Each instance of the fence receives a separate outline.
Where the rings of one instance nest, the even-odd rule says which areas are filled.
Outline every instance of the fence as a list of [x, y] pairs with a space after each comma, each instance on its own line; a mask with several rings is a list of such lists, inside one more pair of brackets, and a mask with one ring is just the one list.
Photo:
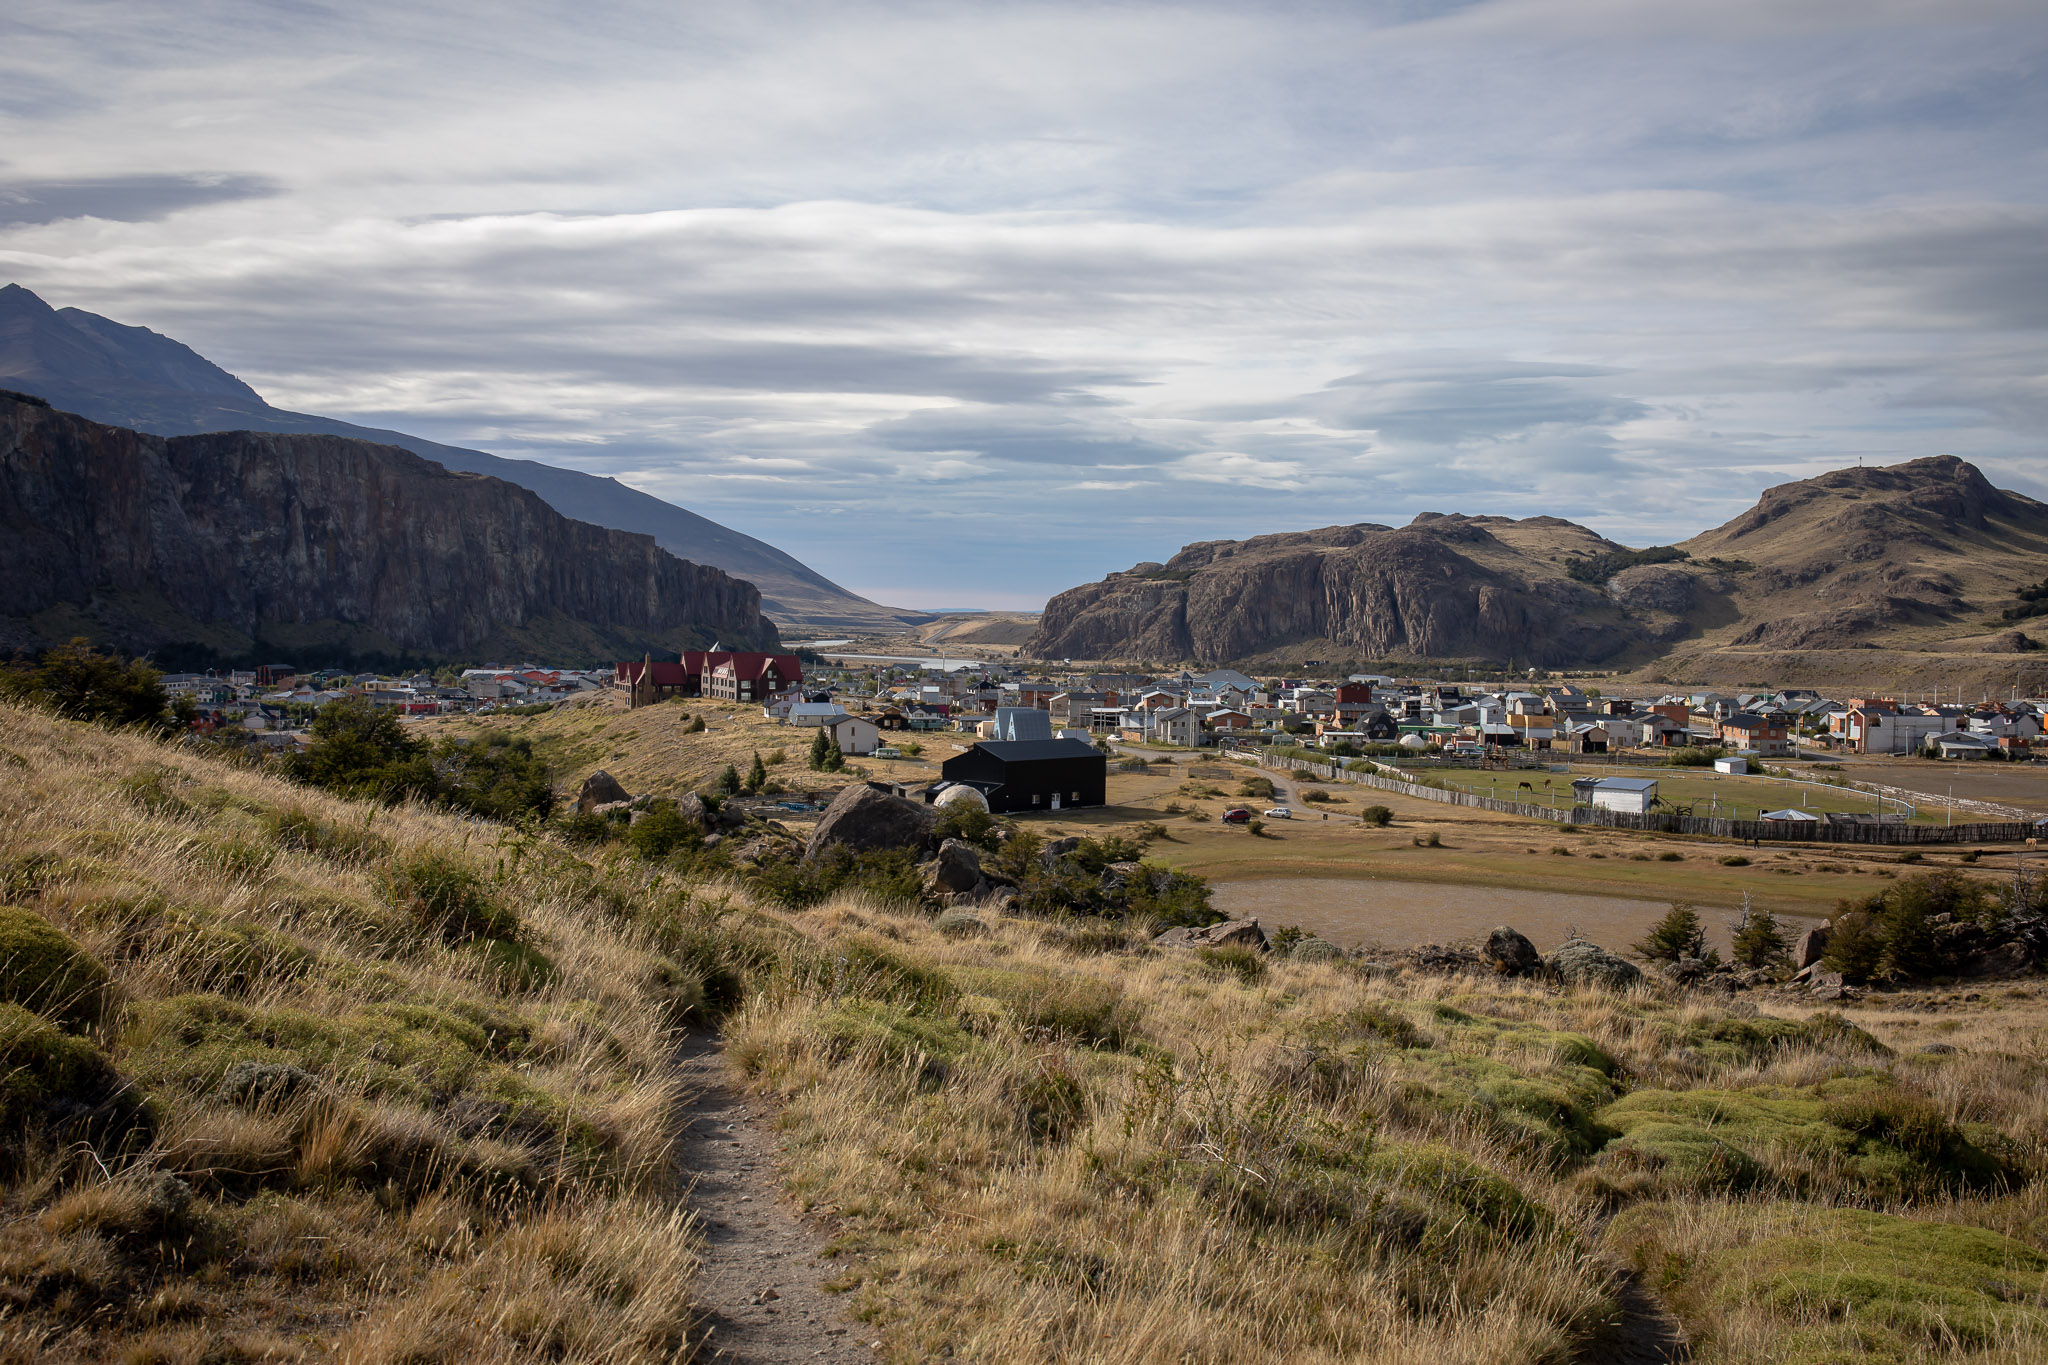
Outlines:
[[1310, 773], [1325, 780], [1351, 783], [1424, 801], [1479, 808], [1520, 817], [1572, 825], [1694, 835], [1745, 842], [1826, 843], [1884, 845], [1955, 844], [2023, 842], [2039, 833], [2033, 824], [2020, 822], [1982, 823], [1948, 826], [1924, 826], [1901, 824], [1835, 824], [1824, 822], [1756, 821], [1680, 816], [1660, 813], [1634, 814], [1581, 805], [1566, 810], [1481, 796], [1289, 757], [1261, 754], [1252, 759], [1263, 766]]

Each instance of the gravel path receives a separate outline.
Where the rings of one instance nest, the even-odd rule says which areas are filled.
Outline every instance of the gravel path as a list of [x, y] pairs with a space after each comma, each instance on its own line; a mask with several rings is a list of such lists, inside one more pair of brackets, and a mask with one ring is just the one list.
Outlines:
[[801, 1219], [781, 1198], [775, 1171], [776, 1143], [761, 1106], [743, 1096], [725, 1076], [721, 1045], [710, 1033], [693, 1033], [679, 1048], [678, 1067], [691, 1097], [681, 1113], [679, 1160], [695, 1178], [689, 1202], [706, 1232], [705, 1263], [693, 1287], [708, 1334], [697, 1359], [722, 1365], [784, 1365], [789, 1362], [870, 1365], [875, 1331], [847, 1318], [840, 1299], [819, 1287], [835, 1268], [820, 1257], [824, 1234]]

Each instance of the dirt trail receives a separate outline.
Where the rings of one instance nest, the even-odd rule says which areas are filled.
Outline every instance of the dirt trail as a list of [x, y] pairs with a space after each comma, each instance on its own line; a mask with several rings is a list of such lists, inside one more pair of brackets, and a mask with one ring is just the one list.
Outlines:
[[692, 1033], [678, 1050], [678, 1070], [691, 1097], [681, 1113], [678, 1159], [695, 1178], [690, 1203], [706, 1231], [705, 1264], [693, 1287], [710, 1333], [698, 1359], [727, 1365], [784, 1365], [789, 1362], [865, 1365], [875, 1359], [868, 1345], [875, 1332], [846, 1317], [840, 1300], [819, 1287], [833, 1267], [819, 1256], [824, 1238], [785, 1205], [775, 1180], [773, 1134], [763, 1119], [763, 1107], [737, 1092], [724, 1075], [722, 1050], [713, 1034]]

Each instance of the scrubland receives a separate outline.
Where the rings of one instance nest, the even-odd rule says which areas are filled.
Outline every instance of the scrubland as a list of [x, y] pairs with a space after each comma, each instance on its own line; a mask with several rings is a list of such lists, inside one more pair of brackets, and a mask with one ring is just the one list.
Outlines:
[[1142, 922], [1004, 918], [842, 893], [805, 912], [771, 909], [738, 884], [441, 812], [350, 803], [154, 741], [0, 708], [0, 1048], [4, 1050], [0, 1359], [23, 1360], [686, 1360], [697, 1345], [690, 1281], [702, 1254], [675, 1148], [677, 1030], [720, 1030], [731, 1075], [775, 1114], [786, 1194], [815, 1216], [838, 1290], [889, 1360], [1555, 1362], [1607, 1359], [1676, 1323], [1700, 1361], [2022, 1361], [2048, 1356], [2048, 1079], [2040, 1048], [2048, 1011], [2028, 985], [1902, 995], [1851, 1016], [1786, 1009], [1784, 1018], [1657, 984], [1623, 994], [1234, 951], [1157, 952]]

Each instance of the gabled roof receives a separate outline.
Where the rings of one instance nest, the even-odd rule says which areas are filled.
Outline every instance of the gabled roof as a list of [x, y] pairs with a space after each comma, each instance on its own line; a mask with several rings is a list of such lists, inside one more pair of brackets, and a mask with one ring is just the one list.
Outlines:
[[1090, 744], [1074, 738], [1057, 738], [1046, 740], [1016, 741], [982, 741], [973, 746], [1004, 762], [1022, 762], [1064, 758], [1105, 757]]

